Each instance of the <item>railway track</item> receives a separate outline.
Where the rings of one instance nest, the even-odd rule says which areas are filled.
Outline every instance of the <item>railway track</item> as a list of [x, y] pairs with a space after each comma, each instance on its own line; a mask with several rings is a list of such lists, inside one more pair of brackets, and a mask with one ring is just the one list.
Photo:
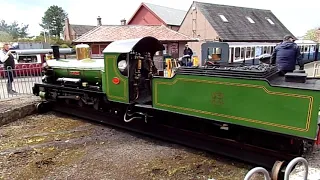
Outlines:
[[290, 154], [284, 154], [277, 151], [273, 151], [269, 149], [254, 146], [238, 142], [237, 141], [213, 136], [189, 130], [183, 129], [173, 125], [166, 125], [157, 123], [157, 121], [148, 121], [147, 123], [142, 119], [138, 119], [128, 123], [118, 116], [113, 116], [108, 113], [98, 111], [91, 109], [69, 104], [58, 104], [50, 104], [50, 108], [51, 110], [82, 118], [92, 121], [98, 122], [106, 125], [110, 125], [115, 127], [124, 129], [170, 142], [180, 144], [192, 148], [206, 151], [225, 156], [233, 159], [251, 164], [255, 166], [262, 166], [271, 172], [272, 179], [282, 179], [284, 174], [284, 169], [288, 162], [296, 157], [296, 155]]

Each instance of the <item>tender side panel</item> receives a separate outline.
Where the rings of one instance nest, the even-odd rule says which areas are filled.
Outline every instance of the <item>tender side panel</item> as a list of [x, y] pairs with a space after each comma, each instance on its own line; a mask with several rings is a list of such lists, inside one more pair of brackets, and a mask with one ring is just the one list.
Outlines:
[[155, 108], [199, 117], [261, 129], [312, 139], [316, 137], [317, 122], [320, 100], [319, 102], [320, 92], [286, 88], [272, 87], [265, 81], [210, 77], [186, 75], [176, 75], [173, 79], [155, 78], [153, 82], [153, 104]]
[[[105, 87], [108, 100], [126, 103], [128, 102], [128, 81], [127, 77], [123, 76], [120, 72], [117, 67], [117, 59], [119, 54], [105, 54], [105, 70], [106, 80]], [[118, 84], [114, 84], [113, 81], [114, 78], [119, 78], [120, 82]]]

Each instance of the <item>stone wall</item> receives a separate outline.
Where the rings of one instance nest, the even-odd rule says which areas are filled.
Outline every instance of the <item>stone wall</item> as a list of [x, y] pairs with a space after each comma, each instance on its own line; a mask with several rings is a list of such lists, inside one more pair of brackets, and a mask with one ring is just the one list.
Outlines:
[[2, 100], [0, 102], [0, 126], [7, 124], [16, 120], [32, 114], [36, 113], [36, 104], [41, 101], [39, 97], [31, 96], [26, 96], [24, 97], [20, 97]]

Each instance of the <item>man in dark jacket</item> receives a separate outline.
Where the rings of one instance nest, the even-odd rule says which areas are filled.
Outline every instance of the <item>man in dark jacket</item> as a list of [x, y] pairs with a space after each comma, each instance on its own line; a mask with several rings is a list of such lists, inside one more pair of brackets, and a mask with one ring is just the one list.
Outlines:
[[189, 57], [184, 58], [184, 62], [182, 63], [185, 65], [189, 65], [187, 64], [191, 61], [193, 53], [193, 52], [188, 46], [188, 44], [185, 45], [184, 53], [182, 54], [187, 55], [189, 55]]
[[273, 52], [271, 59], [272, 64], [277, 64], [278, 67], [280, 71], [279, 74], [283, 76], [284, 75], [288, 72], [292, 72], [295, 70], [296, 62], [298, 62], [299, 67], [300, 65], [300, 70], [303, 70], [304, 68], [302, 61], [300, 50], [298, 46], [294, 41], [294, 37], [290, 35], [286, 35], [282, 43], [276, 46], [275, 50]]
[[13, 78], [13, 71], [15, 67], [15, 63], [14, 58], [9, 49], [9, 44], [5, 44], [4, 43], [3, 48], [0, 52], [0, 59], [1, 61], [4, 65], [4, 69], [6, 73], [8, 80], [7, 85], [7, 89], [8, 93], [12, 94], [13, 93], [18, 93], [12, 89], [12, 84], [14, 79]]

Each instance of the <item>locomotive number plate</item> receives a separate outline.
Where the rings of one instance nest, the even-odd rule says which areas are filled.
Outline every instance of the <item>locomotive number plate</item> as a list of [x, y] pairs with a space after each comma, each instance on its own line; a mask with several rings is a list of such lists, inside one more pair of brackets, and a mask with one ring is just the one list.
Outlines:
[[80, 71], [70, 71], [69, 74], [72, 75], [78, 75], [76, 76], [80, 75]]

